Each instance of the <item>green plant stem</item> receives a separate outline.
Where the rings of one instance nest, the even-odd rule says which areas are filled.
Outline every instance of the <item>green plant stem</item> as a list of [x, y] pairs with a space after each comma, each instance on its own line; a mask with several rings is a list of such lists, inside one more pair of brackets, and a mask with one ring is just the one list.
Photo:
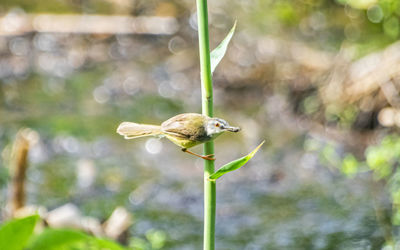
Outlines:
[[[213, 91], [211, 71], [209, 42], [208, 21], [207, 0], [197, 0], [198, 30], [201, 77], [202, 93], [202, 114], [212, 117], [213, 115]], [[216, 202], [216, 182], [208, 180], [209, 176], [214, 173], [214, 161], [205, 160], [204, 167], [204, 250], [214, 250], [215, 246], [215, 224]], [[214, 144], [212, 141], [204, 144], [204, 154], [214, 154]]]

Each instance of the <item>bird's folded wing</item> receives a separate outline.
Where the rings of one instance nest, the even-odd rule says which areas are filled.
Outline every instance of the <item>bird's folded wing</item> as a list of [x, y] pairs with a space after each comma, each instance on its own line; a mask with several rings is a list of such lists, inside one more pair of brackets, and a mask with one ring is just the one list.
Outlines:
[[168, 134], [182, 138], [194, 140], [198, 136], [201, 134], [204, 134], [204, 125], [203, 118], [198, 114], [183, 114], [172, 118], [164, 122], [161, 126], [162, 131]]

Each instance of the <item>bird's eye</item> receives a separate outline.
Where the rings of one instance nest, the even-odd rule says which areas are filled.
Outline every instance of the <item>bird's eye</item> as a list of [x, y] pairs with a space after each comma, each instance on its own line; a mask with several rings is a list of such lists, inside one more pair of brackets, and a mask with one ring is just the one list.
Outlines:
[[220, 124], [218, 123], [215, 124], [216, 127], [220, 127]]

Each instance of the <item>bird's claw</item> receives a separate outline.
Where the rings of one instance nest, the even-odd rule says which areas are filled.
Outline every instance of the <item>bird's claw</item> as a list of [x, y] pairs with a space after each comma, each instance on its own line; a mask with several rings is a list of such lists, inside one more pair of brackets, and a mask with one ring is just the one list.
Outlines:
[[193, 155], [201, 158], [206, 160], [215, 161], [214, 154], [211, 154], [203, 156], [190, 151], [185, 148], [182, 148], [182, 151]]
[[210, 154], [208, 155], [207, 155], [200, 157], [206, 160], [214, 161], [217, 159], [214, 158], [214, 154]]

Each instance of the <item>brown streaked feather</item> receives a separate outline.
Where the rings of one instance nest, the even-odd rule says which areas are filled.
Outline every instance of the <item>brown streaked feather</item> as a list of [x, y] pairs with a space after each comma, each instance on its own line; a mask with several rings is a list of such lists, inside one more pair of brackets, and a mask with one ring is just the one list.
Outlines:
[[184, 139], [195, 141], [205, 141], [211, 138], [206, 135], [205, 123], [208, 117], [200, 114], [192, 113], [187, 113], [185, 114], [181, 114], [171, 118], [161, 124], [161, 130], [167, 134]]

